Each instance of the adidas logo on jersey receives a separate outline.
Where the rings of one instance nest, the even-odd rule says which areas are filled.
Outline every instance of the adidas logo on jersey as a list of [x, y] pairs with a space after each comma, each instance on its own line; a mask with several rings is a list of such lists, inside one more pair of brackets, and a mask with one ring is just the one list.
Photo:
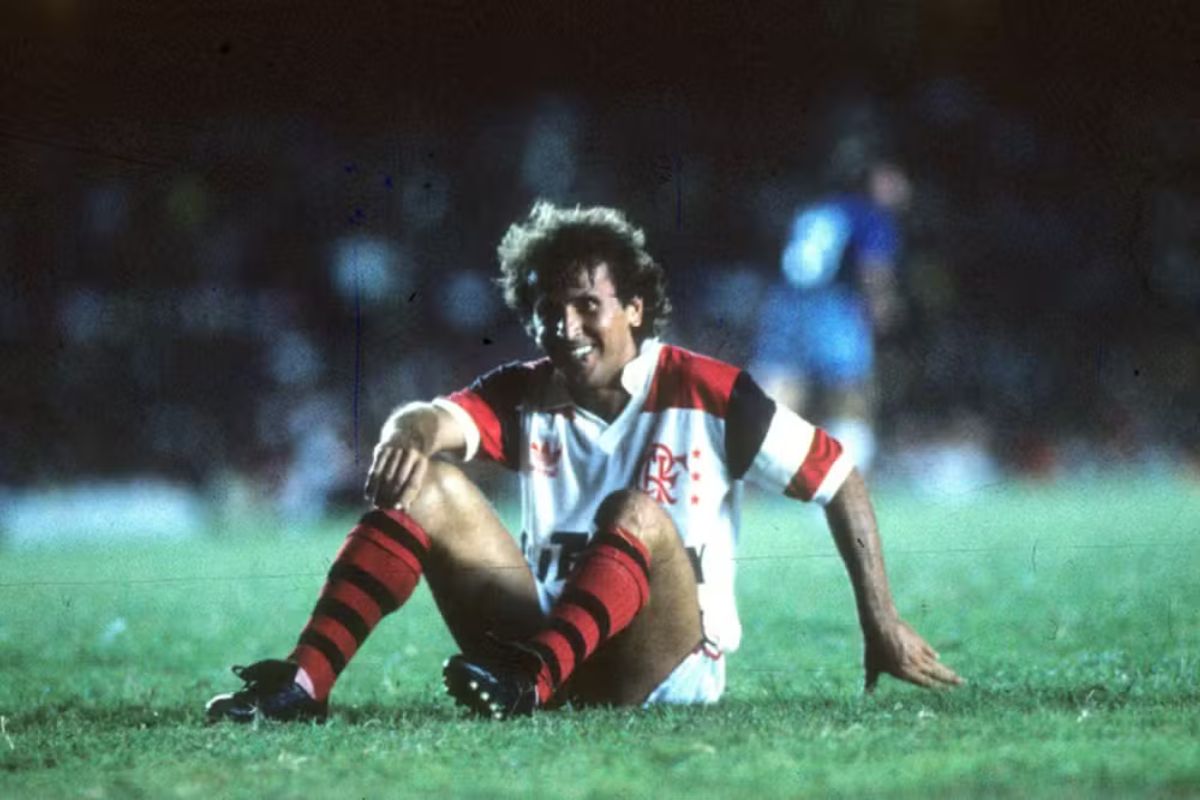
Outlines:
[[540, 442], [535, 441], [530, 443], [530, 463], [533, 470], [549, 477], [556, 477], [558, 473], [563, 451], [562, 445], [551, 439]]

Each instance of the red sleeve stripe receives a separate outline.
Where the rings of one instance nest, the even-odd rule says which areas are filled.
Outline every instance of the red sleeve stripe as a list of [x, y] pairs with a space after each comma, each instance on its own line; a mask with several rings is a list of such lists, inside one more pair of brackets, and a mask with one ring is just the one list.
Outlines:
[[842, 445], [835, 439], [831, 437], [821, 428], [816, 428], [810, 448], [804, 460], [791, 480], [785, 490], [785, 495], [805, 501], [811, 501], [835, 462], [843, 451]]
[[488, 458], [501, 464], [506, 464], [503, 446], [500, 421], [496, 413], [480, 395], [469, 389], [465, 389], [450, 394], [448, 399], [462, 408], [473, 420], [480, 434], [480, 447]]
[[644, 405], [644, 411], [655, 412], [671, 408], [698, 409], [721, 418], [726, 416], [730, 396], [739, 371], [736, 367], [673, 346], [663, 346], [653, 381]]

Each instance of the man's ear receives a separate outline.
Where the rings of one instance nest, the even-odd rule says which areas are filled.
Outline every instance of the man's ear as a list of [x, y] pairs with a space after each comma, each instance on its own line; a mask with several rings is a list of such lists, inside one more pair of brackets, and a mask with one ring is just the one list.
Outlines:
[[626, 312], [632, 327], [638, 328], [642, 325], [643, 317], [643, 302], [641, 296], [633, 296], [625, 306]]

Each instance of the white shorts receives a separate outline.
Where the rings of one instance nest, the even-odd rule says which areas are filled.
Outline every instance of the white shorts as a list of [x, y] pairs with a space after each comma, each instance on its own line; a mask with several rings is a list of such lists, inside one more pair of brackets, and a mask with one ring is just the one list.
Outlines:
[[644, 707], [656, 703], [679, 704], [708, 704], [717, 702], [722, 695], [726, 684], [726, 675], [724, 654], [707, 643], [703, 643], [690, 653], [661, 684], [652, 691], [645, 701]]

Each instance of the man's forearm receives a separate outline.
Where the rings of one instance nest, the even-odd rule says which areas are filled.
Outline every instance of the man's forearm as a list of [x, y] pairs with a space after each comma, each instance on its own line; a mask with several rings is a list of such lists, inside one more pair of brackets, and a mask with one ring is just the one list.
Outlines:
[[865, 484], [859, 472], [854, 469], [826, 508], [826, 516], [834, 539], [847, 570], [854, 592], [861, 625], [865, 633], [869, 635], [878, 631], [898, 618], [885, 571], [877, 523]]

